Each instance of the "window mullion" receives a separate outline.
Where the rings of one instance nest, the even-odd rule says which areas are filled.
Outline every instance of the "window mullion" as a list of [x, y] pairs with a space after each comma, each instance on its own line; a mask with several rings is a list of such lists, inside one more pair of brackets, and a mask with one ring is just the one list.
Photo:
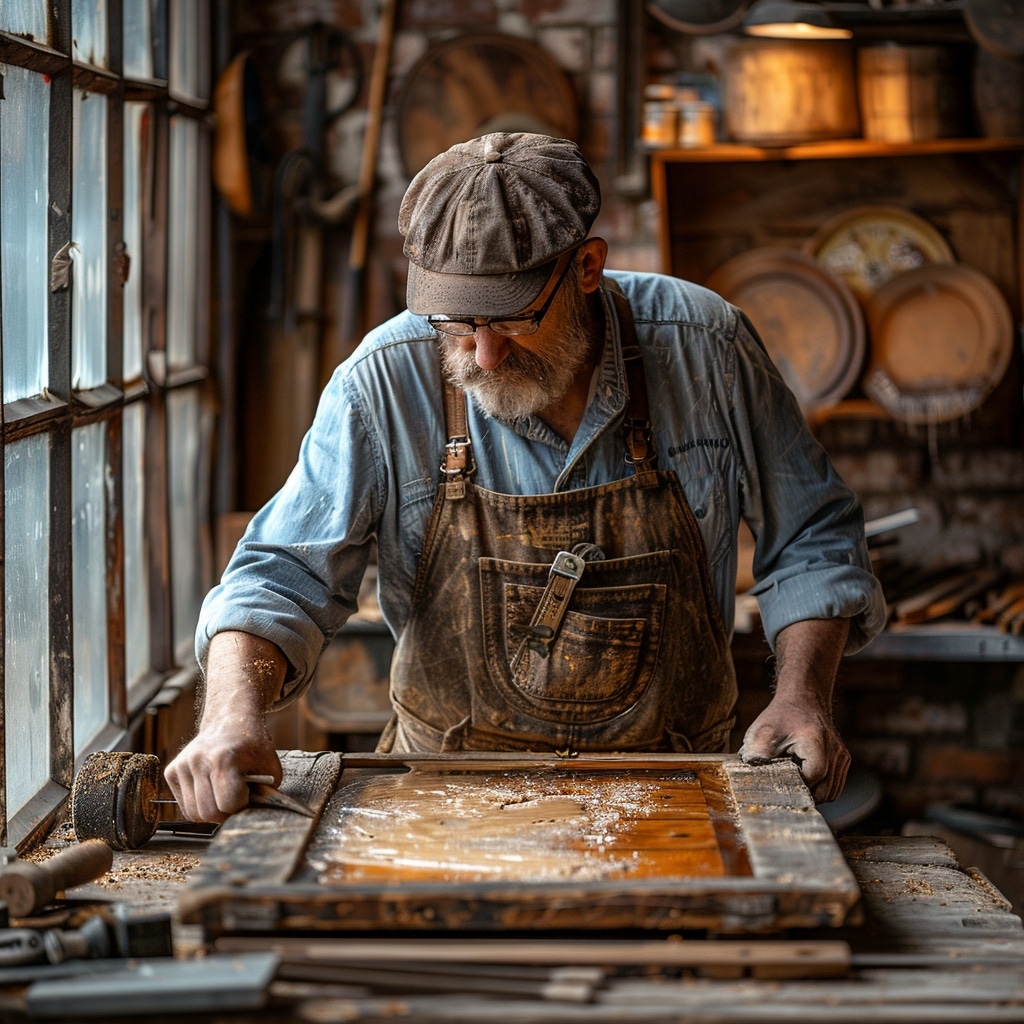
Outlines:
[[[57, 785], [70, 788], [74, 767], [74, 669], [72, 624], [73, 602], [70, 584], [72, 569], [71, 532], [72, 489], [71, 484], [71, 422], [69, 411], [55, 419], [50, 430], [50, 520], [49, 525], [50, 777]], [[71, 257], [72, 203], [72, 151], [73, 70], [70, 60], [62, 72], [50, 78], [49, 224], [50, 291], [48, 301], [48, 353], [47, 390], [65, 402], [71, 399], [71, 300], [70, 277], [59, 273]], [[70, 40], [56, 39], [62, 49]]]
[[[150, 590], [151, 654], [153, 668], [159, 672], [171, 672], [176, 666], [173, 638], [171, 583], [168, 460], [168, 432], [166, 390], [151, 379], [145, 439], [145, 517], [150, 559], [149, 585]], [[145, 279], [144, 302], [144, 351], [158, 363], [166, 359], [167, 339], [168, 221], [169, 191], [169, 115], [166, 103], [155, 103], [153, 109], [153, 171], [145, 209], [144, 248]]]
[[48, 356], [47, 389], [66, 403], [71, 398], [71, 302], [70, 275], [73, 271], [71, 202], [73, 80], [69, 63], [65, 70], [51, 79], [50, 110], [49, 198], [48, 216], [50, 283], [48, 326]]
[[[125, 604], [123, 447], [122, 412], [110, 417], [107, 427], [106, 555], [108, 702], [111, 723], [123, 729], [128, 725], [128, 707], [125, 644]], [[124, 319], [124, 284], [132, 271], [131, 256], [126, 250], [124, 233], [124, 86], [122, 80], [108, 107], [108, 281], [107, 378], [123, 389]], [[108, 33], [111, 69], [120, 79], [123, 69], [121, 3], [109, 4]], [[141, 273], [141, 261], [135, 253], [135, 274]]]
[[108, 692], [111, 723], [120, 728], [126, 728], [128, 723], [128, 707], [125, 644], [125, 591], [123, 490], [122, 475], [123, 470], [122, 415], [110, 416], [107, 426], [107, 491], [105, 504], [106, 526], [106, 583], [108, 626], [107, 636]]
[[56, 425], [50, 436], [50, 501], [49, 558], [50, 678], [50, 778], [57, 784], [70, 790], [74, 769], [74, 667], [72, 633], [72, 587], [67, 584], [72, 577], [72, 543], [71, 426], [70, 419], [66, 419]]

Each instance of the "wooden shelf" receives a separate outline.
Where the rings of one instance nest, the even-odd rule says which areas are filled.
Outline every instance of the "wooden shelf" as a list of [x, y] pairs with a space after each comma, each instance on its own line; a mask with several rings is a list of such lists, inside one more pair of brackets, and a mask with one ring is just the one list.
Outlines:
[[1024, 150], [1024, 138], [973, 138], [937, 139], [917, 142], [895, 143], [861, 139], [846, 139], [779, 147], [761, 147], [749, 145], [726, 143], [698, 149], [653, 149], [649, 150], [652, 160], [659, 162], [711, 163], [830, 159], [861, 159], [867, 157], [895, 157], [940, 154], [999, 152]]
[[[895, 623], [889, 625], [868, 646], [852, 657], [857, 661], [946, 662], [976, 663], [1001, 662], [1024, 663], [1024, 637], [1001, 632], [995, 626], [981, 625], [959, 620], [946, 621], [911, 626]], [[758, 622], [748, 631], [734, 633], [731, 648], [735, 660], [763, 662], [771, 653]]]
[[909, 209], [928, 219], [945, 235], [958, 259], [990, 276], [1008, 299], [1015, 316], [1019, 316], [1022, 285], [1016, 251], [1020, 233], [1019, 200], [1024, 162], [1024, 138], [959, 138], [901, 144], [849, 139], [773, 148], [726, 144], [700, 149], [652, 150], [650, 167], [652, 195], [659, 209], [659, 247], [663, 272], [702, 284], [733, 255], [764, 246], [798, 249], [829, 219], [860, 205], [887, 205]]

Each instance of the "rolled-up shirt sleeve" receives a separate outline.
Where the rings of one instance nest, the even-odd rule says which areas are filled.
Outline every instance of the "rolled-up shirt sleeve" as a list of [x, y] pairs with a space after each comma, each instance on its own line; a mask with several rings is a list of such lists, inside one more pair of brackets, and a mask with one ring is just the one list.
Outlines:
[[254, 516], [219, 581], [203, 602], [196, 634], [196, 656], [204, 671], [210, 639], [219, 631], [238, 630], [257, 635], [277, 645], [290, 664], [279, 704], [293, 699], [308, 685], [323, 647], [356, 609], [359, 589], [372, 546], [375, 519], [382, 499], [384, 461], [372, 431], [367, 429], [358, 404], [339, 370], [322, 394], [313, 424], [302, 442], [296, 465], [278, 493]]
[[838, 474], [824, 450], [811, 433], [794, 396], [771, 361], [750, 322], [740, 314], [735, 341], [734, 399], [730, 409], [741, 453], [742, 514], [755, 537], [753, 572], [757, 584], [751, 590], [757, 599], [766, 637], [773, 650], [780, 631], [797, 620], [843, 617], [851, 620], [846, 654], [860, 650], [885, 626], [886, 610], [880, 586], [872, 571], [864, 533], [864, 516], [859, 500]]

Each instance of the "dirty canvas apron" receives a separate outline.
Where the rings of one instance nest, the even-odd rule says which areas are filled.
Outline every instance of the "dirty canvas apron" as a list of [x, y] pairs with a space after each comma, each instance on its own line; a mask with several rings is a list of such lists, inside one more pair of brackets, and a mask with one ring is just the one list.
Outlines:
[[391, 696], [395, 714], [377, 748], [399, 752], [472, 750], [597, 751], [649, 750], [724, 751], [732, 725], [736, 688], [727, 634], [714, 597], [701, 534], [675, 473], [654, 470], [645, 382], [628, 304], [616, 295], [631, 399], [625, 423], [626, 456], [636, 473], [622, 481], [566, 492], [524, 496], [499, 493], [474, 485], [463, 391], [446, 384], [447, 474], [433, 508], [418, 568], [410, 618], [397, 644], [391, 668]]

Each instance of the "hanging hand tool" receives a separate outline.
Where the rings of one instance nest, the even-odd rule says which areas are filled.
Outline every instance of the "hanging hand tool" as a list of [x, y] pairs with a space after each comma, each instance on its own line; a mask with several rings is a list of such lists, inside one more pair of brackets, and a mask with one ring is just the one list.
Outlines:
[[349, 261], [349, 293], [347, 297], [345, 322], [341, 333], [343, 345], [355, 347], [365, 327], [366, 288], [365, 273], [369, 251], [380, 136], [387, 90], [391, 50], [394, 37], [398, 0], [385, 0], [381, 10], [377, 43], [372, 67], [369, 87], [367, 124], [364, 136], [358, 188], [358, 202], [351, 235]]
[[[312, 25], [292, 40], [304, 53], [300, 75], [302, 83], [302, 142], [284, 154], [273, 171], [269, 281], [257, 297], [262, 315], [254, 346], [246, 358], [246, 372], [252, 390], [246, 400], [257, 428], [259, 463], [254, 479], [246, 480], [243, 508], [262, 503], [281, 485], [293, 466], [302, 439], [311, 424], [319, 394], [325, 384], [326, 306], [324, 267], [329, 251], [327, 230], [349, 216], [355, 208], [356, 188], [348, 184], [335, 192], [325, 164], [325, 131], [354, 104], [361, 86], [361, 62], [358, 49], [347, 33], [322, 25]], [[353, 86], [339, 103], [333, 101], [347, 73]]]
[[[101, 839], [117, 850], [133, 850], [141, 848], [155, 833], [159, 824], [157, 809], [162, 800], [158, 798], [161, 773], [159, 759], [153, 755], [120, 751], [115, 752], [99, 751], [87, 756], [74, 782], [71, 794], [72, 824], [78, 839]], [[305, 805], [270, 785], [271, 776], [243, 776], [249, 787], [249, 807], [267, 807], [286, 810], [313, 818], [313, 812]]]

